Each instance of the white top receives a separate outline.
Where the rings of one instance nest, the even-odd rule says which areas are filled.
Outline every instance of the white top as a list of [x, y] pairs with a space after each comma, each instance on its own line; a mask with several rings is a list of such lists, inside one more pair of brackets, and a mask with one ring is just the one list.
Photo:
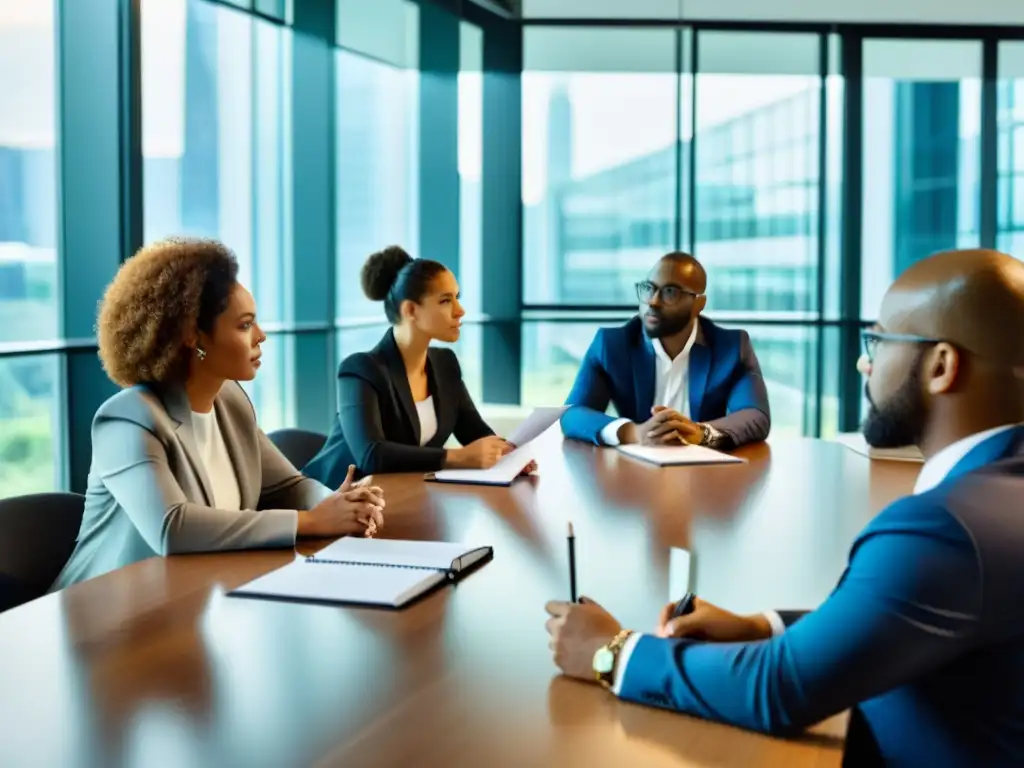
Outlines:
[[437, 421], [433, 398], [431, 395], [424, 400], [415, 403], [417, 413], [420, 426], [420, 445], [423, 446], [433, 438], [437, 431]]
[[213, 506], [218, 509], [237, 511], [241, 508], [240, 490], [235, 472], [214, 409], [207, 413], [192, 412], [193, 427], [196, 444], [212, 488], [213, 496]]
[[[914, 495], [929, 491], [941, 483], [952, 469], [976, 446], [985, 440], [1001, 432], [1015, 428], [1020, 425], [1010, 424], [987, 430], [964, 438], [948, 446], [927, 460], [920, 473], [914, 488]], [[612, 690], [616, 695], [620, 694], [623, 679], [627, 671], [629, 658], [642, 633], [633, 633], [627, 640], [620, 653], [621, 658], [617, 666], [616, 676]], [[767, 618], [772, 630], [773, 637], [783, 634], [787, 628], [778, 613], [774, 611], [765, 611], [763, 615]]]
[[[697, 335], [698, 323], [694, 322], [692, 332], [683, 349], [674, 359], [669, 357], [659, 339], [653, 339], [652, 344], [655, 354], [655, 389], [653, 403], [675, 410], [689, 420], [690, 412], [688, 377], [689, 356]], [[628, 419], [622, 418], [609, 423], [601, 432], [601, 439], [604, 444], [614, 446], [619, 444], [618, 431], [622, 425], [628, 423]]]

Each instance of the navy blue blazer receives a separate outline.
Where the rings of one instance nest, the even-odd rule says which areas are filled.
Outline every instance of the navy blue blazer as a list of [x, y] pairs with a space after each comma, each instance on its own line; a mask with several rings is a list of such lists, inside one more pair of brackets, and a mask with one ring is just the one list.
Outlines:
[[443, 468], [447, 452], [444, 446], [452, 434], [463, 446], [494, 433], [479, 414], [463, 382], [460, 365], [454, 352], [446, 348], [430, 347], [427, 354], [428, 389], [433, 398], [437, 427], [435, 435], [424, 446], [420, 445], [420, 424], [404, 364], [390, 328], [381, 340], [373, 350], [352, 354], [341, 363], [338, 374], [338, 416], [323, 448], [302, 470], [303, 475], [317, 480], [331, 488], [337, 488], [343, 481], [350, 463], [357, 467], [357, 477], [372, 473], [437, 471]]
[[718, 644], [640, 636], [623, 672], [621, 697], [777, 735], [797, 731], [856, 705], [847, 742], [847, 762], [854, 765], [986, 766], [1024, 765], [1024, 426], [992, 435], [973, 448], [934, 489], [893, 502], [866, 527], [853, 545], [846, 570], [829, 598], [816, 610], [796, 618], [780, 636], [754, 643]]
[[[656, 360], [654, 349], [638, 315], [620, 327], [599, 329], [583, 360], [566, 404], [570, 406], [560, 420], [565, 437], [601, 444], [600, 432], [615, 418], [604, 413], [611, 402], [619, 416], [640, 423], [650, 418], [654, 404]], [[690, 418], [697, 422], [709, 423], [729, 438], [733, 446], [764, 440], [770, 431], [770, 411], [766, 387], [748, 335], [745, 331], [727, 329], [699, 316], [697, 336], [689, 354], [688, 375]]]

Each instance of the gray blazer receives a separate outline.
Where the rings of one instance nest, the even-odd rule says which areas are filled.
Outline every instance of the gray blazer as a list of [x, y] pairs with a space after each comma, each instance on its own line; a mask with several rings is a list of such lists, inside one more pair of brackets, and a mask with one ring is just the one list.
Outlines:
[[325, 486], [300, 474], [258, 427], [252, 405], [241, 386], [232, 380], [224, 384], [213, 405], [239, 484], [242, 512], [212, 508], [212, 489], [194, 439], [190, 404], [183, 390], [140, 385], [123, 390], [106, 401], [98, 410], [92, 423], [92, 459], [82, 523], [75, 550], [50, 590], [55, 590], [155, 555], [294, 546], [297, 529], [297, 510], [307, 510], [332, 493]]

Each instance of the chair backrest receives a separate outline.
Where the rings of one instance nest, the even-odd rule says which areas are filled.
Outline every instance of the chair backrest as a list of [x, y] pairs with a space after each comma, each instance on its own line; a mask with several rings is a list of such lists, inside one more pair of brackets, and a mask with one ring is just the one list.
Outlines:
[[7, 589], [0, 588], [7, 595], [0, 594], [0, 611], [43, 595], [47, 592], [72, 554], [81, 526], [84, 510], [85, 496], [73, 493], [43, 493], [0, 499], [0, 581]]
[[326, 435], [314, 432], [298, 429], [281, 429], [268, 434], [269, 438], [293, 465], [300, 470], [320, 451], [327, 439]]

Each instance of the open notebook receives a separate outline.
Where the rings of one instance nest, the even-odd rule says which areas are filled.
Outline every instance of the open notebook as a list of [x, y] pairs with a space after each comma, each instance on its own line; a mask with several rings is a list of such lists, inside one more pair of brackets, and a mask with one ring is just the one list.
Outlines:
[[746, 463], [746, 459], [717, 451], [703, 446], [695, 445], [649, 446], [635, 444], [619, 445], [619, 451], [629, 456], [661, 466]]
[[346, 537], [336, 541], [314, 555], [297, 559], [230, 592], [230, 596], [237, 596], [400, 608], [447, 581], [456, 581], [472, 567], [494, 555], [491, 547], [468, 548], [463, 544], [423, 541], [410, 541]]

